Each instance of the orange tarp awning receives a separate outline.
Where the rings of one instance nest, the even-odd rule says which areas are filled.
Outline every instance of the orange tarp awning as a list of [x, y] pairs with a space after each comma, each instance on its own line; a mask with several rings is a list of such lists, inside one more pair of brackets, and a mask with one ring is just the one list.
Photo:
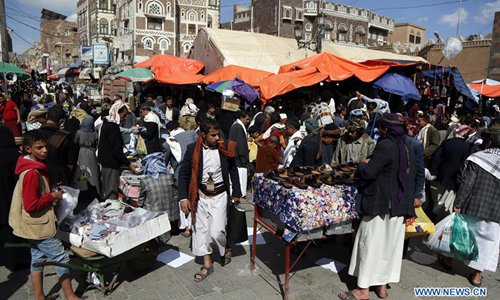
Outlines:
[[313, 85], [327, 79], [328, 76], [319, 72], [314, 66], [300, 70], [273, 75], [262, 80], [260, 87], [261, 97], [263, 102], [277, 96], [281, 95], [299, 88]]
[[203, 83], [207, 84], [211, 84], [217, 82], [223, 81], [232, 80], [236, 77], [255, 88], [259, 87], [261, 82], [264, 78], [268, 77], [274, 73], [265, 71], [244, 67], [233, 65], [228, 65], [209, 74], [203, 79]]
[[359, 63], [366, 66], [382, 66], [399, 67], [410, 66], [420, 64], [423, 62], [411, 61], [413, 62], [401, 62], [386, 60], [367, 60]]
[[477, 91], [482, 95], [493, 98], [500, 97], [500, 85], [490, 85], [478, 83], [470, 83], [470, 86]]
[[204, 67], [203, 62], [185, 58], [181, 58], [169, 55], [158, 54], [143, 62], [134, 65], [134, 68], [146, 68], [152, 71], [156, 80], [162, 83], [173, 84], [186, 84], [199, 83], [204, 75], [198, 74]]
[[328, 76], [328, 81], [341, 81], [354, 76], [364, 82], [369, 82], [373, 81], [388, 71], [389, 66], [367, 66], [327, 53], [321, 53], [314, 56], [286, 65], [280, 67], [279, 73], [289, 72], [294, 70], [307, 68], [310, 67], [315, 67], [321, 73]]

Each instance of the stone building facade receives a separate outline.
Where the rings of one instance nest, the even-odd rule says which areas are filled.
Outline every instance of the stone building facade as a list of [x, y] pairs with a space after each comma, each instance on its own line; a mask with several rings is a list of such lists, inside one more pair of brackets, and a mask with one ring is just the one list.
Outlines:
[[77, 23], [66, 20], [67, 16], [46, 9], [42, 9], [40, 23], [40, 54], [45, 58], [50, 60], [50, 64], [52, 69], [62, 68], [69, 64], [73, 63], [78, 57], [79, 53], [78, 49]]
[[[488, 78], [495, 80], [500, 81], [500, 12], [496, 12], [495, 14], [493, 27], [492, 32], [492, 39], [490, 49], [488, 68]], [[484, 77], [479, 77], [475, 79], [481, 79]]]
[[394, 31], [390, 34], [389, 38], [389, 42], [394, 43], [399, 43], [407, 46], [413, 51], [418, 51], [424, 47], [425, 43], [426, 28], [422, 26], [411, 23], [400, 23], [394, 25]]
[[235, 5], [233, 12], [233, 22], [223, 24], [222, 28], [236, 30], [257, 32], [289, 38], [295, 38], [294, 30], [297, 25], [302, 29], [302, 39], [307, 41], [315, 39], [321, 20], [324, 25], [324, 31], [323, 42], [330, 42], [363, 45], [386, 43], [389, 35], [394, 29], [394, 20], [390, 18], [377, 14], [369, 10], [338, 3], [314, 0], [252, 0], [250, 6]]
[[113, 45], [113, 60], [120, 65], [133, 64], [144, 60], [156, 54], [166, 54], [187, 57], [199, 29], [205, 27], [218, 27], [220, 20], [220, 0], [116, 0], [116, 15], [117, 33]]

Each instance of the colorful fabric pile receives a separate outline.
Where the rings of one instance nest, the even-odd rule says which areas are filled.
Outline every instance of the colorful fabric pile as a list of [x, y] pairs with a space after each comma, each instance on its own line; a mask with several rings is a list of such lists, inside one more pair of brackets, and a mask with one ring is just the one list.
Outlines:
[[273, 213], [286, 225], [292, 230], [296, 232], [300, 232], [307, 231], [342, 222], [349, 221], [359, 218], [355, 208], [355, 198], [357, 194], [357, 190], [354, 186], [346, 185], [337, 185], [335, 186], [323, 185], [318, 189], [309, 188], [302, 190], [295, 187], [288, 189], [284, 188], [277, 182], [268, 179], [261, 175], [257, 174], [254, 179], [254, 195], [253, 200], [255, 204]]

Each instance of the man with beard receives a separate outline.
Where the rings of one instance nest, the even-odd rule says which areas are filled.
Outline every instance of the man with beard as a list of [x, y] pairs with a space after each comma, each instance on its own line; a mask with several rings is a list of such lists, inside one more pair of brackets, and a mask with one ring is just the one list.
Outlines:
[[333, 155], [331, 162], [332, 165], [338, 164], [357, 163], [371, 155], [375, 147], [376, 143], [370, 136], [364, 133], [364, 129], [365, 129], [361, 120], [357, 118], [352, 118], [346, 125], [346, 131], [337, 142], [337, 146]]
[[[232, 198], [234, 202], [239, 202], [241, 191], [239, 184], [238, 171], [234, 162], [234, 151], [224, 149], [224, 143], [220, 137], [219, 124], [214, 120], [209, 119], [200, 124], [201, 133], [196, 142], [188, 147], [180, 168], [178, 185], [180, 206], [184, 214], [191, 212], [193, 223], [193, 229], [192, 250], [194, 255], [203, 257], [204, 264], [194, 276], [194, 280], [198, 282], [203, 280], [213, 272], [212, 249], [212, 241], [217, 247], [223, 262], [228, 262], [225, 257], [227, 240], [226, 232], [227, 209], [230, 184], [230, 178], [233, 185]], [[234, 149], [234, 141], [229, 141], [227, 149]]]

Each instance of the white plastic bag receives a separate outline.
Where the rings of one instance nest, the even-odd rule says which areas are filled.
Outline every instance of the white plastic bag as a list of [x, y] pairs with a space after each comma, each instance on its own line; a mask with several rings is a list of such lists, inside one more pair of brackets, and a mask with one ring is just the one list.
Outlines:
[[76, 207], [78, 202], [78, 198], [80, 191], [76, 189], [66, 186], [59, 186], [64, 191], [62, 199], [58, 201], [55, 210], [56, 215], [58, 224], [60, 224], [67, 216], [71, 215], [73, 211]]
[[454, 216], [455, 218], [455, 213], [453, 213], [448, 216], [435, 225], [435, 233], [430, 235], [427, 240], [424, 241], [424, 244], [428, 246], [431, 250], [447, 255], [452, 253], [450, 247], [453, 222]]
[[457, 38], [453, 37], [449, 37], [446, 41], [445, 45], [442, 51], [444, 56], [447, 60], [450, 60], [454, 58], [463, 50], [463, 46], [461, 41]]

